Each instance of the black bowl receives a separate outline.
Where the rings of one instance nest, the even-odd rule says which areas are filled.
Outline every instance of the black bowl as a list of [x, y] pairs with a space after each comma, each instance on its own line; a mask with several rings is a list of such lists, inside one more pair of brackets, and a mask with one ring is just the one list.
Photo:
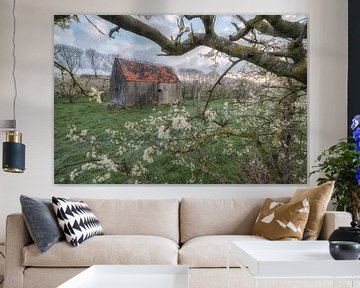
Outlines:
[[332, 241], [329, 246], [329, 250], [332, 257], [336, 260], [358, 260], [360, 256], [360, 244], [356, 242], [340, 241]]

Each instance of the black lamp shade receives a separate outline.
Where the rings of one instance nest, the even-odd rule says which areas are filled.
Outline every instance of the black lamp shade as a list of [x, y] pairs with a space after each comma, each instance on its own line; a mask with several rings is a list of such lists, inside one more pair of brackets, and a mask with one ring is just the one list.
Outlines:
[[25, 168], [25, 145], [21, 143], [13, 142], [3, 142], [3, 167], [4, 171], [9, 172], [16, 173], [20, 173], [24, 172]]

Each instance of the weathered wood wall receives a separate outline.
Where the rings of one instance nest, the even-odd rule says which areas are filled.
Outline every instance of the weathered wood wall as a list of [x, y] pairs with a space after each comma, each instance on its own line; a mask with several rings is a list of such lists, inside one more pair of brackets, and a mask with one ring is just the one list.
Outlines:
[[114, 103], [124, 107], [131, 107], [135, 106], [139, 107], [148, 106], [158, 106], [166, 104], [170, 104], [181, 100], [181, 94], [182, 92], [180, 83], [167, 83], [145, 82], [133, 82], [127, 81], [119, 68], [119, 64], [115, 60], [112, 70], [110, 81], [110, 94]]
[[113, 102], [120, 105], [121, 106], [126, 106], [125, 99], [126, 80], [120, 71], [118, 62], [116, 61], [115, 60], [112, 70], [110, 81], [110, 93]]
[[180, 101], [181, 99], [182, 91], [180, 83], [158, 83], [158, 100], [159, 104], [157, 105], [169, 104]]

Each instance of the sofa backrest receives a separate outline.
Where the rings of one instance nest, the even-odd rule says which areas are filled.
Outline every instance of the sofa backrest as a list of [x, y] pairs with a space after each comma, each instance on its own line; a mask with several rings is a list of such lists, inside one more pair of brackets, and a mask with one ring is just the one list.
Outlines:
[[137, 200], [111, 199], [83, 199], [77, 198], [73, 200], [80, 200], [85, 202], [94, 213], [99, 220], [104, 231], [104, 235], [152, 235], [165, 237], [179, 243], [179, 199], [141, 199]]
[[[265, 199], [207, 199], [185, 198], [181, 200], [180, 209], [180, 240], [182, 244], [189, 240], [196, 237], [208, 235], [242, 235], [251, 234], [254, 224], [260, 209]], [[282, 202], [288, 202], [289, 198], [283, 198], [281, 199], [273, 199]]]

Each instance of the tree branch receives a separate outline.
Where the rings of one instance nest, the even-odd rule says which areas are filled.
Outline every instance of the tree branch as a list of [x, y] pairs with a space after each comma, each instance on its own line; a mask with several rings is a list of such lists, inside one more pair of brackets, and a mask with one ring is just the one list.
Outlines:
[[[274, 73], [279, 76], [292, 78], [305, 84], [307, 79], [306, 61], [298, 61], [294, 64], [287, 63], [280, 58], [267, 53], [254, 47], [245, 46], [230, 40], [224, 37], [219, 36], [214, 33], [191, 33], [187, 39], [179, 43], [174, 42], [169, 39], [157, 29], [150, 26], [142, 22], [131, 16], [118, 15], [116, 16], [98, 15], [102, 18], [126, 30], [149, 39], [159, 45], [164, 53], [171, 56], [182, 55], [194, 49], [199, 46], [205, 46], [213, 48], [230, 56], [242, 60], [247, 61], [267, 70]], [[205, 22], [208, 23], [209, 19]]]
[[231, 65], [225, 70], [215, 83], [208, 92], [209, 92], [209, 95], [204, 107], [202, 114], [203, 115], [205, 114], [205, 110], [206, 111], [213, 94], [214, 91], [217, 86], [221, 81], [226, 74], [235, 66], [241, 61], [240, 58], [239, 60], [233, 61]]
[[229, 36], [229, 40], [234, 41], [236, 41], [244, 37], [254, 28], [256, 23], [263, 20], [263, 17], [261, 16], [257, 16], [252, 19], [248, 21], [240, 15], [237, 15], [237, 18], [243, 22], [245, 26], [244, 28], [236, 27], [235, 23], [233, 23], [237, 30], [235, 33], [235, 34]]
[[54, 66], [60, 70], [62, 72], [64, 71], [68, 73], [70, 76], [72, 80], [74, 86], [79, 88], [80, 92], [87, 97], [89, 97], [88, 92], [90, 92], [86, 90], [79, 84], [74, 75], [71, 71], [64, 66], [59, 63], [55, 61], [54, 62]]
[[263, 18], [273, 27], [274, 31], [274, 36], [279, 36], [284, 38], [288, 38], [297, 39], [302, 32], [304, 28], [305, 24], [297, 22], [285, 21], [287, 20], [282, 19], [281, 15], [263, 15]]

